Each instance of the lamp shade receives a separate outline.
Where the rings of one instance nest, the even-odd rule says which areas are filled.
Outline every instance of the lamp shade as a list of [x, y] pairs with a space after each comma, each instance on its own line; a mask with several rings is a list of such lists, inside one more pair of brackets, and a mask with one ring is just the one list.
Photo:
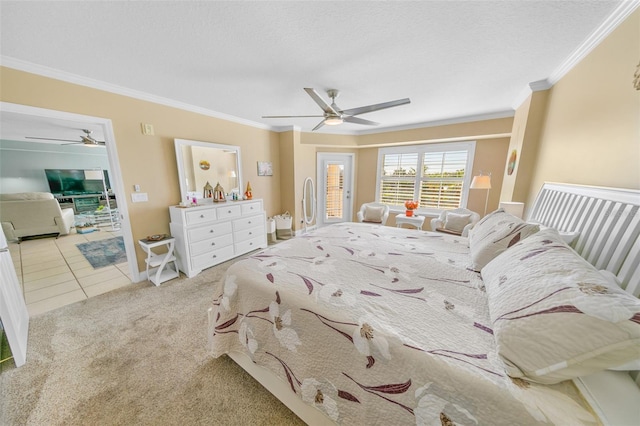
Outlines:
[[524, 202], [500, 202], [498, 207], [504, 209], [504, 211], [512, 215], [522, 219], [524, 212]]
[[470, 186], [471, 189], [491, 189], [491, 179], [490, 175], [480, 175], [478, 176], [474, 176]]

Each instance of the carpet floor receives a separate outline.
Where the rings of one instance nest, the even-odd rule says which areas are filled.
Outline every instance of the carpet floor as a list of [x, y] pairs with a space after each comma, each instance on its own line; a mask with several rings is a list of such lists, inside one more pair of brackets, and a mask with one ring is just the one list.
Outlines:
[[207, 349], [207, 310], [210, 305], [214, 287], [231, 262], [204, 271], [192, 279], [183, 278], [170, 281], [156, 287], [147, 282], [138, 283], [31, 318], [26, 365], [19, 368], [5, 368], [0, 375], [0, 425], [297, 425], [304, 423], [228, 357], [212, 358]]

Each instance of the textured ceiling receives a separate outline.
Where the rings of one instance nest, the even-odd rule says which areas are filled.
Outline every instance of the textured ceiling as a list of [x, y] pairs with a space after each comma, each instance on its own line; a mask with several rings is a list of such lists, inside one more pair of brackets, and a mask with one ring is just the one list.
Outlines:
[[359, 116], [380, 123], [376, 128], [349, 123], [320, 129], [328, 133], [361, 133], [481, 115], [511, 116], [515, 102], [529, 83], [547, 79], [619, 6], [621, 1], [436, 1], [370, 2], [366, 1], [244, 2], [1, 2], [1, 53], [5, 62], [18, 60], [183, 103], [265, 127], [296, 126], [308, 132], [319, 122], [320, 118], [262, 119], [261, 115], [308, 115], [322, 112], [302, 88], [313, 87], [325, 98], [327, 89], [336, 88], [342, 92], [336, 103], [344, 109], [409, 97], [411, 104]]

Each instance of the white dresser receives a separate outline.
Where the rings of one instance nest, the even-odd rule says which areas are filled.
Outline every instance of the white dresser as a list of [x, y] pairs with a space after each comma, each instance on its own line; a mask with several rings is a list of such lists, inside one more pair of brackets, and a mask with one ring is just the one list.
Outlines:
[[175, 206], [170, 206], [170, 226], [171, 234], [175, 239], [175, 255], [177, 259], [179, 269], [189, 277], [193, 277], [205, 269], [256, 249], [267, 247], [266, 228], [266, 217], [263, 207], [262, 200], [249, 200], [245, 201], [230, 201], [186, 208]]

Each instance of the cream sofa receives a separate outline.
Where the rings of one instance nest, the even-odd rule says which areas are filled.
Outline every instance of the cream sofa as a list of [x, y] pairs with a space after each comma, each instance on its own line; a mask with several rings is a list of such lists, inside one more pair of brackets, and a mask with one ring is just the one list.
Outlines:
[[19, 240], [24, 237], [49, 234], [66, 235], [74, 225], [74, 214], [73, 209], [61, 209], [60, 205], [51, 193], [37, 192], [27, 192], [23, 193], [0, 194], [0, 221], [7, 240]]

